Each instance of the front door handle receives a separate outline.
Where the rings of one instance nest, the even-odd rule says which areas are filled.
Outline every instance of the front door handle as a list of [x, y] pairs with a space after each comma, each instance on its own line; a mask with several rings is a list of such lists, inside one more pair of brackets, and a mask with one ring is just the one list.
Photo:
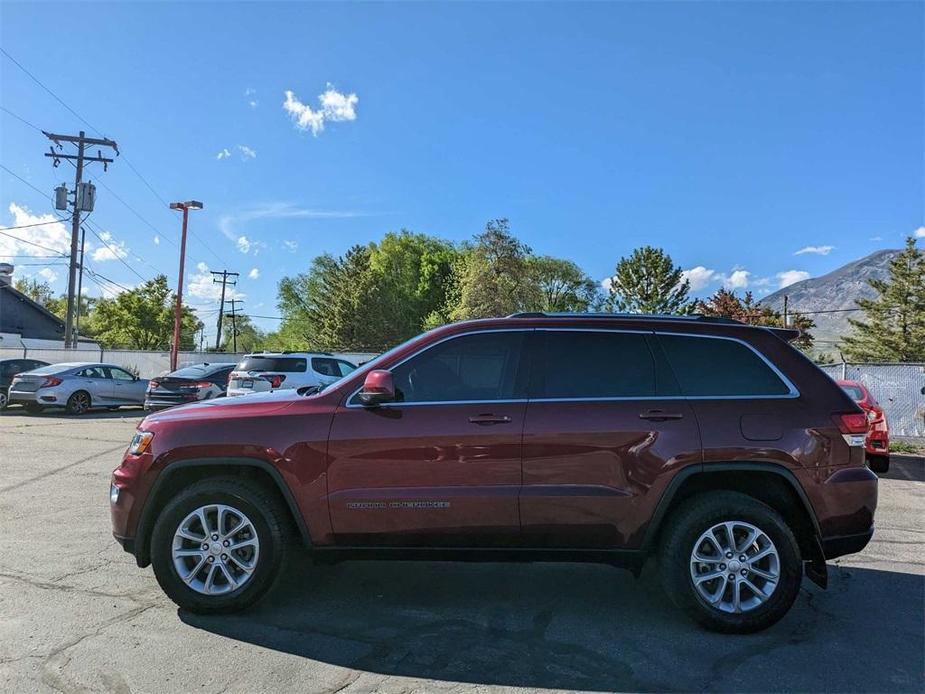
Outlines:
[[510, 416], [505, 415], [483, 414], [470, 416], [468, 422], [479, 425], [489, 425], [510, 423], [512, 420]]
[[640, 419], [658, 422], [670, 420], [679, 420], [683, 418], [683, 414], [679, 413], [665, 412], [661, 410], [649, 410], [639, 414]]

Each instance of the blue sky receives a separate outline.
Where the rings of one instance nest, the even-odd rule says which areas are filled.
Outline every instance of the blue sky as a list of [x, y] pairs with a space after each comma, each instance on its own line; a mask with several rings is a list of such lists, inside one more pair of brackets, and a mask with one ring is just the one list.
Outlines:
[[[192, 214], [187, 264], [187, 295], [211, 327], [216, 303], [204, 268], [236, 270], [246, 313], [274, 316], [278, 279], [304, 269], [319, 252], [338, 253], [402, 227], [459, 241], [471, 237], [491, 218], [507, 216], [515, 233], [540, 253], [572, 258], [597, 280], [609, 276], [617, 259], [643, 243], [662, 246], [688, 271], [700, 295], [725, 285], [766, 293], [795, 278], [818, 275], [879, 248], [896, 247], [925, 223], [924, 5], [920, 3], [635, 3], [587, 4], [132, 3], [87, 5], [78, 47], [66, 40], [64, 16], [82, 13], [81, 4], [2, 3], [0, 45], [95, 128], [118, 141], [124, 155], [105, 173], [91, 166], [90, 177], [102, 184], [91, 220], [111, 248], [93, 238], [88, 267], [126, 287], [160, 271], [176, 282], [179, 217], [162, 200], [202, 199], [206, 209]], [[69, 165], [51, 169], [44, 136], [5, 112], [0, 112], [0, 163], [44, 192], [73, 176]], [[84, 124], [1, 54], [2, 106], [39, 128], [72, 134]], [[0, 169], [0, 226], [42, 221], [52, 210], [48, 199]], [[63, 292], [67, 270], [55, 261], [17, 257], [18, 274], [45, 272]], [[19, 236], [59, 249], [67, 234], [62, 227], [20, 229]], [[43, 253], [0, 236], [0, 254]]]

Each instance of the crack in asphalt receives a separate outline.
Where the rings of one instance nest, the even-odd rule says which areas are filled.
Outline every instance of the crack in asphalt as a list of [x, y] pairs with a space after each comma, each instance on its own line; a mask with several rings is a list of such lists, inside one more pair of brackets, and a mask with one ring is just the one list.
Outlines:
[[74, 467], [91, 461], [99, 457], [113, 453], [124, 448], [126, 444], [120, 444], [120, 445], [98, 452], [81, 459], [38, 475], [4, 487], [0, 487], [0, 494], [17, 489], [27, 485], [47, 478]]

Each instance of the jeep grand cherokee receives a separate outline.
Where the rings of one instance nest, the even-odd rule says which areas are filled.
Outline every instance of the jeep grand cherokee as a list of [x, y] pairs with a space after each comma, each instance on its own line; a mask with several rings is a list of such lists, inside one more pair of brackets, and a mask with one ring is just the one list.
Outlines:
[[319, 560], [354, 558], [598, 561], [640, 570], [646, 558], [656, 556], [663, 585], [671, 600], [708, 628], [738, 633], [760, 630], [778, 621], [794, 602], [804, 573], [824, 588], [827, 559], [862, 550], [872, 536], [878, 479], [864, 464], [865, 414], [831, 379], [788, 343], [797, 332], [748, 326], [725, 319], [655, 316], [519, 314], [505, 318], [456, 323], [424, 334], [384, 354], [320, 392], [288, 391], [184, 406], [146, 417], [111, 480], [113, 534], [141, 567], [151, 564], [162, 588], [180, 606], [198, 612], [228, 612], [250, 606], [272, 586], [292, 535]]

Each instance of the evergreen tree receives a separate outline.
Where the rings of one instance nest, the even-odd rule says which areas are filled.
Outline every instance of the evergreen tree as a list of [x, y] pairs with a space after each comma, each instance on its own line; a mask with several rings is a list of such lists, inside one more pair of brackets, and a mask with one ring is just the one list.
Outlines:
[[880, 294], [876, 299], [860, 299], [857, 303], [865, 312], [866, 320], [848, 319], [854, 329], [853, 334], [845, 338], [841, 347], [844, 354], [848, 359], [859, 361], [896, 361], [900, 362], [925, 361], [925, 252], [917, 248], [915, 239], [908, 237], [905, 249], [890, 262], [888, 280], [869, 280], [870, 285]]
[[681, 268], [674, 265], [670, 256], [661, 249], [647, 246], [634, 250], [630, 256], [622, 258], [617, 264], [615, 274], [611, 279], [609, 295], [602, 306], [607, 310], [616, 312], [662, 314], [674, 314], [686, 312], [690, 285], [688, 280], [683, 280]]

